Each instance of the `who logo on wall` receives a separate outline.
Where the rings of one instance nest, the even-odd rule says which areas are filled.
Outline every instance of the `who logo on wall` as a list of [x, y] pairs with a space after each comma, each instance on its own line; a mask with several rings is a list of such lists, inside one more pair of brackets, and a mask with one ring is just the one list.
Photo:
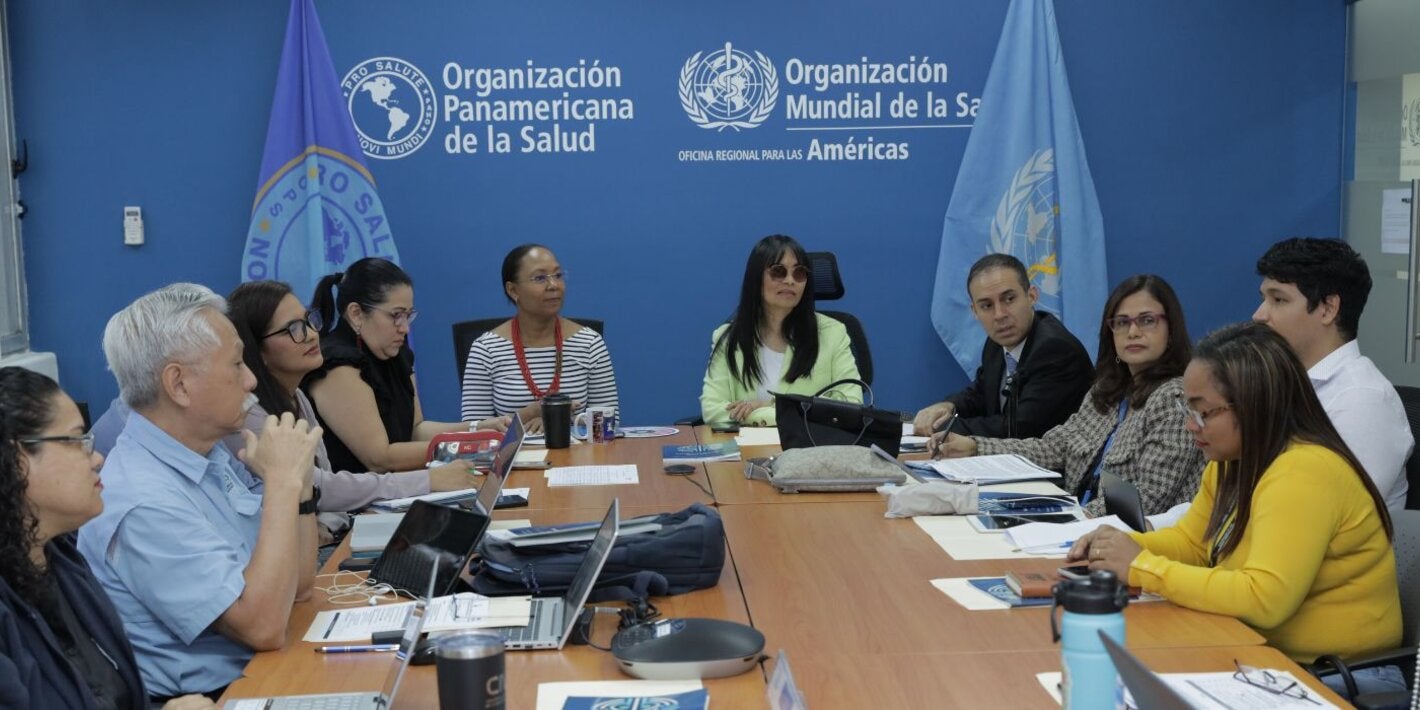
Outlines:
[[726, 42], [722, 50], [696, 53], [686, 61], [680, 73], [679, 94], [681, 104], [691, 121], [703, 128], [721, 131], [728, 127], [736, 130], [756, 128], [773, 112], [779, 93], [778, 77], [774, 65], [763, 53], [756, 51], [754, 58]]

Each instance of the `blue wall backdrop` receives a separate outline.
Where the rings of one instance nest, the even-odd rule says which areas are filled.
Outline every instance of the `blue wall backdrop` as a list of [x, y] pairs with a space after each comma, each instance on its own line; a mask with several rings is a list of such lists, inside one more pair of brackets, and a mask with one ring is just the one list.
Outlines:
[[[566, 313], [605, 318], [628, 424], [659, 423], [695, 412], [711, 329], [732, 310], [745, 257], [757, 237], [778, 231], [839, 256], [848, 295], [835, 305], [863, 319], [874, 349], [879, 405], [913, 410], [961, 386], [967, 380], [931, 329], [928, 308], [943, 215], [969, 128], [888, 128], [893, 125], [969, 125], [971, 116], [887, 116], [892, 98], [976, 96], [983, 85], [1006, 5], [980, 0], [665, 3], [318, 0], [318, 6], [338, 75], [376, 57], [396, 57], [421, 70], [431, 83], [437, 117], [426, 144], [401, 159], [370, 160], [422, 313], [413, 333], [425, 411], [432, 418], [456, 417], [457, 387], [448, 328], [453, 321], [508, 313], [497, 270], [506, 249], [527, 240], [548, 243], [571, 275]], [[20, 0], [9, 3], [17, 136], [30, 141], [30, 168], [19, 183], [30, 212], [23, 223], [34, 349], [57, 351], [67, 390], [99, 407], [117, 392], [98, 345], [111, 312], [142, 293], [174, 280], [194, 280], [225, 292], [236, 286], [288, 8], [285, 0], [236, 3], [141, 0], [95, 3]], [[1200, 1], [1060, 0], [1056, 9], [1077, 111], [1105, 219], [1110, 280], [1143, 270], [1161, 273], [1179, 287], [1195, 334], [1251, 314], [1257, 299], [1252, 263], [1268, 243], [1288, 235], [1334, 235], [1339, 231], [1345, 18], [1341, 0]], [[563, 99], [561, 89], [494, 90], [447, 86], [444, 69], [576, 67], [581, 61], [621, 73], [616, 87], [569, 89], [567, 98], [613, 99], [633, 116], [608, 120], [461, 121], [445, 102]], [[755, 128], [708, 130], [691, 121], [677, 88], [683, 67], [696, 52], [723, 52], [726, 41], [753, 58], [762, 52], [776, 71], [778, 102]], [[800, 83], [798, 65], [857, 64], [869, 62], [946, 64], [946, 81], [893, 85]], [[790, 104], [881, 91], [883, 115], [837, 120], [789, 116]], [[594, 152], [522, 152], [521, 128], [548, 132], [556, 122], [563, 131], [585, 131], [595, 122]], [[813, 145], [906, 144], [907, 159], [811, 160]], [[138, 249], [122, 246], [121, 208], [142, 205], [149, 242]], [[476, 154], [449, 154], [444, 143], [454, 128], [479, 136]], [[722, 150], [759, 150], [760, 161], [687, 159]], [[489, 153], [486, 130], [511, 134], [511, 154]], [[384, 117], [360, 103], [360, 127], [374, 134]], [[400, 84], [406, 108], [417, 106], [410, 87]]]

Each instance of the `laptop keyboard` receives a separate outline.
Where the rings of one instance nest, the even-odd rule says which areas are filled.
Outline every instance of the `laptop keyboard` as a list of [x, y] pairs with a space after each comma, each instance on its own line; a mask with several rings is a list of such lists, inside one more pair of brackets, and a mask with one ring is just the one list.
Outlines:
[[268, 707], [272, 710], [358, 710], [376, 707], [380, 706], [375, 695], [368, 693], [364, 694], [339, 694], [274, 698], [272, 702]]
[[539, 637], [538, 630], [543, 625], [544, 609], [544, 601], [541, 597], [532, 600], [529, 624], [524, 627], [511, 627], [505, 629], [504, 636], [507, 641], [522, 642], [533, 641]]

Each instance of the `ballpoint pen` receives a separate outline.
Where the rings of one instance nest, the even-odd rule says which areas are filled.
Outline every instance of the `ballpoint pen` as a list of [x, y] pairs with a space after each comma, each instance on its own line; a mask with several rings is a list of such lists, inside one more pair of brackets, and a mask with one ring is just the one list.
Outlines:
[[366, 644], [364, 645], [324, 646], [317, 646], [314, 650], [318, 653], [330, 654], [339, 653], [389, 652], [396, 651], [399, 649], [399, 644]]
[[[958, 412], [954, 410], [951, 416], [946, 420], [942, 426], [935, 428], [933, 432], [934, 436], [930, 440], [931, 444], [930, 446], [929, 457], [935, 459], [941, 449], [935, 439], [935, 433], [947, 432], [949, 433], [952, 427], [959, 416]], [[945, 436], [941, 442], [945, 443]]]

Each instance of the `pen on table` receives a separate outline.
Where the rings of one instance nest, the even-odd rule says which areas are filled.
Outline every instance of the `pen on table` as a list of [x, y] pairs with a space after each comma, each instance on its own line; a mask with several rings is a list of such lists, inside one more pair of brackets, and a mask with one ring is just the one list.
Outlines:
[[[954, 410], [952, 414], [941, 426], [937, 427], [933, 430], [933, 434], [944, 432], [949, 432], [960, 414]], [[939, 446], [936, 442], [935, 435], [929, 440], [931, 443], [929, 455], [932, 458], [936, 458], [939, 451]], [[944, 436], [941, 442], [945, 442], [946, 437]]]
[[399, 644], [365, 644], [363, 645], [325, 646], [317, 646], [314, 650], [318, 653], [330, 654], [339, 653], [387, 652], [397, 651], [399, 648]]

